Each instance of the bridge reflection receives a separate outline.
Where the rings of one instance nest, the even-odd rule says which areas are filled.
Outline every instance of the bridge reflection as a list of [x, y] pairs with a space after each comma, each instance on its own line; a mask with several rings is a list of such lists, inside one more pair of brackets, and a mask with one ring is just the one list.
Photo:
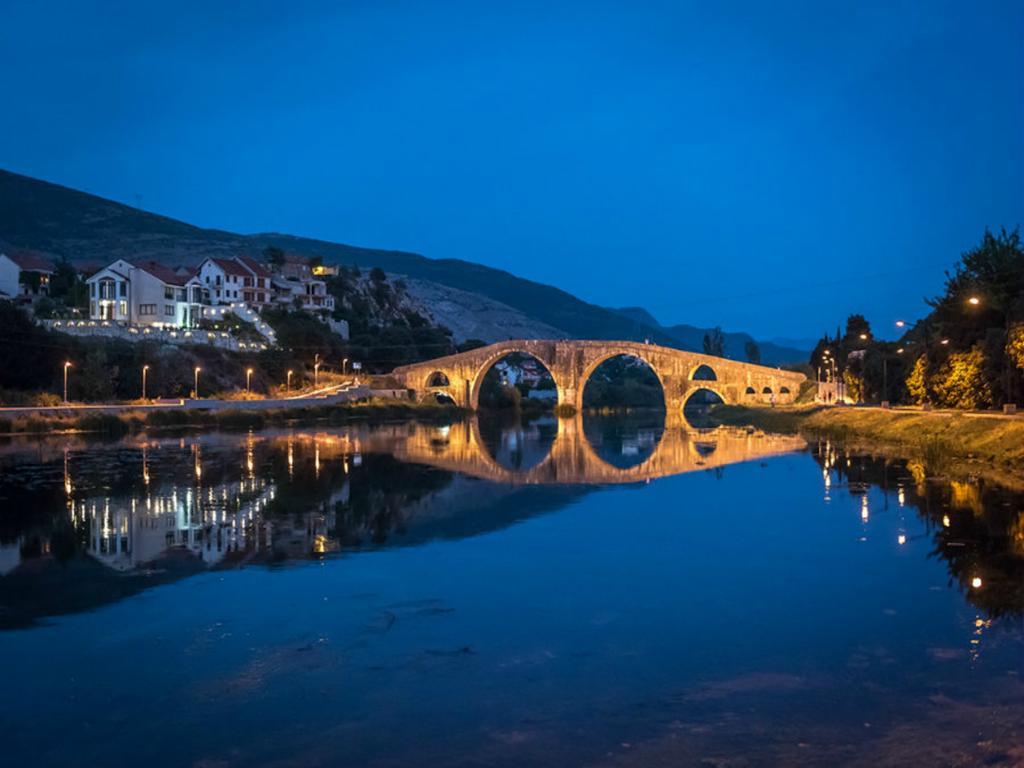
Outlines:
[[700, 430], [679, 426], [666, 428], [647, 455], [633, 467], [603, 458], [585, 434], [583, 415], [557, 420], [553, 442], [543, 459], [510, 467], [498, 461], [482, 432], [478, 418], [442, 427], [399, 428], [401, 435], [387, 434], [386, 430], [377, 429], [360, 438], [364, 451], [388, 450], [401, 460], [424, 464], [496, 482], [524, 485], [553, 484], [623, 484], [634, 483], [802, 450], [807, 444], [798, 436], [768, 434], [754, 430], [719, 427], [713, 430]]

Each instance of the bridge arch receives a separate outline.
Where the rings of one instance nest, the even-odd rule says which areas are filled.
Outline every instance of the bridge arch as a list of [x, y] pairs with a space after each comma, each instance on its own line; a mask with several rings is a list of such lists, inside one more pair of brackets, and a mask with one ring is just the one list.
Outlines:
[[536, 349], [532, 349], [527, 345], [511, 344], [513, 345], [503, 345], [496, 351], [485, 359], [476, 369], [469, 387], [469, 407], [476, 411], [479, 407], [479, 400], [481, 388], [487, 374], [495, 365], [508, 356], [517, 354], [534, 359], [542, 365], [555, 384], [555, 388], [561, 398], [562, 387], [556, 374], [554, 364]]
[[663, 374], [653, 360], [639, 350], [631, 347], [620, 347], [612, 346], [607, 350], [592, 358], [580, 374], [579, 381], [577, 388], [575, 405], [578, 412], [583, 412], [583, 395], [587, 385], [596, 369], [608, 361], [618, 357], [629, 357], [634, 358], [642, 362], [653, 372], [659, 383], [666, 409], [669, 407], [669, 394]]
[[717, 373], [711, 366], [706, 363], [700, 363], [691, 370], [688, 379], [692, 381], [717, 381], [718, 377]]
[[442, 371], [438, 370], [431, 373], [427, 379], [426, 386], [430, 388], [450, 387], [450, 381], [447, 375]]
[[[665, 382], [653, 362], [635, 351], [622, 351], [614, 354], [602, 355], [587, 365], [580, 379], [578, 396], [580, 406], [577, 410], [582, 410], [584, 406], [590, 407], [594, 405], [593, 398], [596, 389], [600, 387], [599, 372], [616, 361], [626, 361], [625, 366], [634, 365], [642, 366], [646, 371], [638, 374], [634, 372], [635, 381], [645, 386], [651, 381], [651, 376], [657, 383], [657, 389], [660, 396], [660, 403], [656, 402], [645, 403], [627, 402], [621, 405], [650, 408], [665, 409], [669, 394], [666, 390]], [[620, 377], [608, 376], [610, 372], [605, 370], [605, 382], [614, 387]], [[630, 381], [628, 368], [622, 371], [624, 377]], [[645, 394], [639, 389], [631, 394]], [[647, 378], [646, 382], [641, 380]]]

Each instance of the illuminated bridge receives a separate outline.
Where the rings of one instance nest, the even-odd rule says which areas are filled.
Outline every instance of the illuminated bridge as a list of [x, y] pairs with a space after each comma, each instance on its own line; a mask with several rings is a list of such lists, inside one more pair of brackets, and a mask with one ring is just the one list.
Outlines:
[[790, 402], [794, 400], [801, 384], [806, 378], [803, 374], [645, 343], [620, 341], [549, 340], [508, 340], [454, 355], [397, 368], [392, 374], [420, 398], [432, 395], [447, 395], [458, 405], [474, 409], [478, 407], [481, 384], [490, 368], [510, 354], [517, 353], [531, 356], [547, 368], [556, 386], [558, 406], [568, 405], [580, 412], [586, 383], [597, 367], [607, 360], [620, 356], [635, 357], [648, 365], [660, 381], [669, 420], [674, 423], [689, 398], [698, 390], [710, 390], [727, 403]]

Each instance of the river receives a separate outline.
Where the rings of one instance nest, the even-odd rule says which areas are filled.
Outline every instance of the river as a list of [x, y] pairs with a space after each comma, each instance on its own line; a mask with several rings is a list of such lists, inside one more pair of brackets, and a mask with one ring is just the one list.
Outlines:
[[471, 421], [445, 426], [406, 424], [130, 437], [110, 442], [63, 436], [0, 443], [0, 647], [5, 663], [0, 729], [5, 764], [43, 766], [336, 766], [1018, 765], [1024, 758], [1024, 495], [980, 481], [927, 479], [919, 464], [846, 452], [842, 446], [738, 429], [663, 428], [658, 418], [579, 418], [517, 425]]

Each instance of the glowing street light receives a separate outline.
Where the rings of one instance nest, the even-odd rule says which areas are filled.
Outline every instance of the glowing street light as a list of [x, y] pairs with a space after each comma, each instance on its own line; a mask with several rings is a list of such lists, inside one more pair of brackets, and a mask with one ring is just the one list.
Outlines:
[[253, 371], [252, 367], [246, 370], [246, 391], [248, 395], [251, 391], [251, 378]]
[[983, 586], [983, 582], [981, 578], [977, 576], [972, 578], [971, 585], [973, 588], [978, 589]]
[[866, 340], [868, 339], [868, 335], [865, 333], [861, 333], [858, 337], [862, 340]]
[[901, 347], [896, 350], [897, 355], [898, 354], [903, 354], [905, 350], [903, 347]]
[[149, 364], [142, 366], [142, 400], [146, 400], [147, 373], [150, 368]]
[[897, 320], [895, 323], [896, 327], [901, 328], [905, 327], [905, 321], [901, 320]]
[[981, 299], [977, 296], [972, 296], [967, 299], [967, 303], [973, 306], [977, 306], [981, 303]]
[[947, 345], [949, 344], [949, 340], [948, 338], [946, 339], [942, 339], [940, 343], [943, 345]]
[[199, 374], [202, 369], [197, 365], [194, 370], [194, 395], [197, 400], [199, 397], [199, 392], [198, 388]]
[[72, 366], [72, 363], [69, 361], [65, 361], [63, 369], [63, 386], [64, 384], [63, 399], [65, 404], [68, 403], [68, 374], [69, 370]]
[[286, 394], [290, 394], [290, 387], [291, 381], [293, 374], [293, 370], [289, 369], [287, 372], [286, 381]]

